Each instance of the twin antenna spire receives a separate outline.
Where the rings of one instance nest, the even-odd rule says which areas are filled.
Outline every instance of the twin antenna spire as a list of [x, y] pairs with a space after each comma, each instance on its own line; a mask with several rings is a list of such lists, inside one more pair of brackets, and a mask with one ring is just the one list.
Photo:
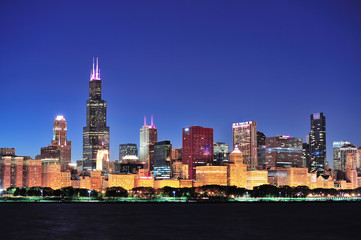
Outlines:
[[100, 70], [98, 66], [98, 56], [96, 59], [96, 67], [95, 69], [94, 56], [93, 59], [93, 66], [92, 70], [90, 74], [90, 81], [97, 80], [101, 80], [100, 77]]
[[[153, 115], [151, 115], [151, 125], [147, 127], [150, 128], [155, 128], [155, 126], [153, 122]], [[146, 120], [146, 116], [144, 116], [144, 126], [147, 126]]]

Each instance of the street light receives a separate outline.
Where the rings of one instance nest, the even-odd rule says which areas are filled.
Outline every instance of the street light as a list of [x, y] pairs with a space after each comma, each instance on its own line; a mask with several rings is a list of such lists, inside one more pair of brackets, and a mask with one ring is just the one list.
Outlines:
[[173, 191], [173, 197], [175, 198], [176, 191]]
[[90, 201], [90, 195], [92, 191], [90, 190], [88, 190], [89, 198]]

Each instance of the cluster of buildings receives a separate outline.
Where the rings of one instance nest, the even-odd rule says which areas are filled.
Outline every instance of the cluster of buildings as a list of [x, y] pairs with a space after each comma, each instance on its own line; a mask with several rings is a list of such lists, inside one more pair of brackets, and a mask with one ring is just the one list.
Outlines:
[[109, 187], [122, 187], [129, 190], [135, 187], [146, 187], [161, 188], [166, 186], [179, 188], [184, 187], [196, 187], [206, 185], [234, 186], [251, 189], [256, 186], [267, 184], [278, 186], [307, 186], [311, 188], [328, 188], [351, 189], [361, 187], [361, 149], [347, 141], [338, 141], [333, 143], [333, 170], [326, 160], [326, 119], [323, 113], [310, 114], [310, 131], [305, 142], [300, 138], [283, 135], [275, 136], [268, 136], [257, 130], [257, 123], [253, 121], [232, 124], [233, 142], [231, 149], [228, 144], [213, 141], [213, 128], [197, 126], [182, 128], [182, 148], [173, 148], [170, 140], [158, 140], [158, 131], [151, 116], [151, 125], [147, 125], [146, 117], [140, 131], [139, 149], [136, 143], [119, 144], [119, 160], [109, 161], [109, 126], [107, 126], [107, 102], [101, 98], [101, 78], [97, 59], [91, 71], [89, 85], [89, 98], [86, 104], [86, 125], [83, 129], [83, 158], [75, 163], [71, 163], [71, 141], [67, 141], [67, 122], [63, 116], [57, 116], [53, 125], [53, 138], [49, 146], [42, 147], [39, 154], [33, 159], [27, 156], [16, 156], [14, 148], [0, 148], [0, 188], [17, 187], [49, 187], [55, 189], [66, 187], [93, 189], [99, 191]]

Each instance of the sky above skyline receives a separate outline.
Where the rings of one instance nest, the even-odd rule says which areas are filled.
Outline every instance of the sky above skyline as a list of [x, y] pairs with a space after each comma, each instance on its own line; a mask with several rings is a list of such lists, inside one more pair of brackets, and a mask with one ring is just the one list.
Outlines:
[[123, 143], [139, 143], [139, 130], [143, 124], [143, 117], [153, 115], [155, 124], [158, 129], [158, 140], [171, 140], [173, 147], [181, 147], [182, 128], [194, 125], [214, 128], [214, 141], [232, 144], [232, 122], [256, 121], [259, 130], [267, 136], [288, 135], [305, 139], [310, 130], [310, 113], [324, 112], [326, 118], [327, 160], [332, 162], [332, 141], [348, 140], [357, 146], [361, 146], [361, 67], [361, 1], [355, 1], [75, 1], [0, 1], [0, 55], [1, 90], [0, 147], [15, 147], [17, 155], [35, 156], [40, 153], [40, 148], [49, 145], [52, 138], [52, 124], [56, 115], [64, 115], [68, 123], [68, 140], [72, 140], [72, 162], [82, 158], [82, 134], [86, 119], [86, 102], [88, 98], [89, 76], [93, 57], [99, 57], [102, 82], [102, 98], [108, 102], [107, 118], [110, 129], [110, 160], [118, 159], [118, 144]]

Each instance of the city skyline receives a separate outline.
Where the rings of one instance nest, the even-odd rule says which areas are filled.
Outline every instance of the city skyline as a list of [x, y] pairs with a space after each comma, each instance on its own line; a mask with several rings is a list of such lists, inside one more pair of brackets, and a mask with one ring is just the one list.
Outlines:
[[[327, 118], [327, 159], [332, 167], [332, 141], [349, 141], [357, 146], [361, 145], [359, 124], [361, 117], [358, 107], [361, 101], [357, 90], [360, 85], [360, 61], [359, 32], [353, 32], [361, 18], [348, 6], [333, 2], [327, 11], [336, 12], [338, 7], [347, 10], [351, 17], [332, 15], [334, 21], [324, 13], [320, 13], [324, 20], [317, 17], [321, 4], [316, 2], [314, 12], [304, 9], [295, 16], [281, 15], [290, 17], [290, 24], [281, 24], [290, 34], [283, 36], [283, 31], [270, 23], [256, 31], [251, 29], [258, 26], [257, 21], [245, 26], [245, 22], [252, 19], [246, 13], [242, 19], [226, 5], [210, 4], [207, 9], [214, 11], [219, 6], [220, 15], [213, 20], [213, 16], [205, 15], [210, 24], [193, 17], [196, 27], [185, 30], [193, 23], [185, 18], [181, 11], [201, 11], [200, 5], [195, 5], [193, 10], [182, 8], [169, 20], [183, 30], [175, 33], [168, 29], [168, 24], [153, 28], [144, 22], [148, 17], [152, 24], [170, 15], [162, 12], [160, 6], [151, 8], [148, 12], [145, 6], [128, 6], [137, 17], [143, 14], [140, 23], [132, 21], [134, 15], [124, 14], [121, 19], [114, 10], [109, 13], [115, 20], [112, 26], [110, 17], [95, 23], [97, 27], [110, 25], [91, 39], [86, 31], [83, 36], [71, 32], [70, 22], [59, 16], [63, 9], [56, 10], [55, 15], [65, 22], [50, 18], [49, 23], [42, 23], [41, 16], [24, 25], [37, 33], [28, 39], [36, 50], [31, 50], [20, 34], [10, 27], [18, 26], [17, 31], [23, 30], [12, 15], [13, 7], [8, 5], [9, 12], [1, 11], [2, 24], [10, 19], [9, 26], [0, 25], [5, 34], [18, 40], [10, 42], [0, 40], [4, 49], [4, 56], [0, 61], [1, 70], [3, 78], [2, 85], [7, 91], [0, 96], [0, 100], [7, 106], [7, 114], [0, 120], [1, 128], [0, 147], [14, 147], [18, 155], [29, 155], [33, 157], [40, 153], [40, 148], [47, 145], [51, 135], [52, 122], [57, 115], [64, 115], [68, 124], [68, 140], [72, 141], [72, 163], [82, 158], [82, 127], [86, 125], [84, 103], [86, 99], [89, 70], [92, 56], [99, 56], [102, 69], [103, 98], [108, 102], [108, 125], [110, 129], [110, 160], [117, 159], [119, 143], [139, 143], [139, 129], [142, 125], [143, 116], [153, 114], [158, 127], [158, 141], [170, 140], [174, 148], [181, 147], [182, 128], [197, 125], [214, 129], [214, 141], [232, 145], [232, 123], [251, 121], [257, 121], [257, 129], [268, 137], [287, 135], [305, 140], [309, 130], [309, 114], [323, 112]], [[60, 34], [65, 26], [70, 27], [69, 37], [80, 37], [72, 44], [70, 39], [57, 49], [47, 53], [47, 49], [68, 38]], [[317, 33], [317, 27], [306, 30], [312, 24], [319, 26], [338, 22], [341, 28], [323, 31], [324, 37]], [[86, 13], [80, 10], [81, 5], [74, 4], [74, 9], [65, 10], [73, 21]], [[238, 5], [242, 12], [252, 8], [251, 2]], [[269, 17], [275, 21], [282, 19], [266, 13], [259, 21], [263, 21]], [[269, 34], [273, 29], [281, 37], [278, 42]], [[53, 23], [55, 27], [46, 33], [39, 30]], [[239, 27], [249, 34], [245, 37], [239, 32], [231, 32]], [[108, 47], [102, 37], [111, 37], [115, 34]], [[87, 30], [91, 28], [84, 21], [76, 21]], [[87, 43], [79, 50], [73, 49], [81, 41]], [[309, 40], [303, 33], [313, 34], [314, 40]], [[295, 3], [287, 3], [288, 8], [300, 7]], [[23, 8], [30, 7], [29, 15], [35, 6], [24, 4]], [[117, 27], [114, 23], [122, 23], [120, 34]], [[182, 42], [175, 38], [186, 33]], [[277, 4], [270, 4], [271, 10], [276, 11]], [[323, 89], [318, 92], [306, 86], [312, 84], [315, 89]], [[106, 16], [100, 5], [99, 16]], [[119, 47], [117, 40], [130, 49]], [[304, 23], [297, 22], [310, 14]], [[156, 32], [152, 34], [146, 31], [148, 27]], [[292, 22], [297, 28], [287, 28]], [[348, 91], [341, 90], [340, 82]], [[165, 32], [171, 34], [163, 40]], [[90, 5], [86, 10], [95, 11]], [[156, 12], [159, 17], [151, 17]], [[253, 39], [259, 44], [251, 44]], [[218, 42], [228, 42], [229, 46]], [[244, 88], [253, 90], [244, 92]], [[294, 29], [302, 27], [300, 31]]]

